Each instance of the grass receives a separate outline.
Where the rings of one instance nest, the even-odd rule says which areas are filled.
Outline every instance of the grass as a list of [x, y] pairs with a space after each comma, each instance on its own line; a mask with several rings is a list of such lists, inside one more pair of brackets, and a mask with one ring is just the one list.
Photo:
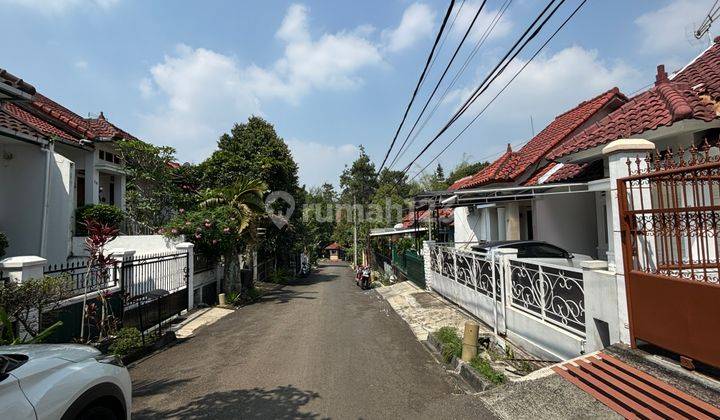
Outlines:
[[491, 366], [489, 361], [481, 356], [477, 355], [469, 362], [470, 366], [483, 376], [489, 380], [494, 384], [499, 384], [505, 381], [505, 377], [502, 373], [498, 372]]
[[456, 329], [452, 327], [443, 327], [433, 333], [435, 338], [441, 343], [443, 360], [447, 363], [451, 361], [453, 356], [460, 358], [462, 351], [462, 341]]

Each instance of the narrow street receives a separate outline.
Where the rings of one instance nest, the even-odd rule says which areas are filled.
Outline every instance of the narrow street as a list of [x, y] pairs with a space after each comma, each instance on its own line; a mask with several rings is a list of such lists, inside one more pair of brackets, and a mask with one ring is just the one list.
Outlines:
[[447, 374], [415, 338], [408, 327], [374, 291], [362, 291], [354, 285], [351, 271], [346, 264], [323, 265], [318, 272], [305, 280], [266, 295], [261, 302], [240, 309], [214, 324], [199, 330], [194, 337], [142, 361], [130, 369], [133, 381], [133, 418], [364, 418], [491, 418], [490, 414], [476, 397], [464, 394], [453, 377]]

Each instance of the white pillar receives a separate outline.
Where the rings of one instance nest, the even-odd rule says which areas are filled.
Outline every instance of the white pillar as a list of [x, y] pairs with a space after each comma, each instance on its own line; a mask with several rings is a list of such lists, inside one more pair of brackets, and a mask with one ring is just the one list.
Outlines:
[[97, 150], [87, 151], [85, 158], [85, 204], [99, 204], [99, 171], [95, 169], [98, 151]]
[[188, 271], [187, 275], [188, 281], [187, 287], [188, 295], [188, 310], [191, 310], [194, 306], [194, 244], [189, 242], [183, 242], [176, 245], [175, 244], [175, 248], [186, 253], [188, 260], [187, 267]]
[[506, 230], [506, 240], [519, 240], [520, 236], [519, 203], [509, 203], [506, 208], [505, 214]]
[[610, 207], [608, 211], [612, 214], [612, 236], [609, 240], [614, 258], [614, 264], [616, 275], [618, 311], [620, 326], [620, 340], [625, 343], [630, 343], [629, 320], [622, 248], [622, 239], [617, 184], [618, 179], [628, 176], [627, 160], [631, 159], [633, 163], [631, 167], [635, 167], [635, 159], [640, 158], [643, 162], [646, 154], [652, 152], [655, 148], [655, 144], [643, 139], [620, 139], [612, 142], [603, 148], [603, 154], [607, 157], [610, 183]]
[[423, 260], [425, 279], [426, 289], [430, 290], [432, 286], [433, 275], [431, 262], [431, 258], [430, 247], [435, 245], [435, 241], [423, 241], [423, 251], [422, 249]]
[[130, 261], [133, 259], [136, 252], [135, 250], [120, 248], [114, 248], [109, 250], [108, 251], [108, 255], [117, 261], [113, 274], [118, 283], [117, 286], [124, 290], [127, 285], [133, 285], [133, 270], [123, 270], [123, 262]]
[[[0, 260], [0, 268], [8, 277], [12, 281], [18, 283], [22, 283], [29, 280], [42, 278], [44, 274], [44, 267], [47, 262], [46, 259], [36, 256], [20, 256], [7, 258]], [[40, 318], [36, 310], [33, 310], [29, 313], [27, 321], [36, 331], [40, 330], [39, 326]], [[29, 338], [29, 334], [20, 325], [20, 330], [18, 335], [21, 339], [25, 339]]]
[[124, 211], [126, 210], [125, 196], [126, 180], [126, 176], [123, 174], [117, 174], [113, 176], [115, 177], [114, 190], [115, 206], [119, 208]]
[[585, 308], [585, 319], [586, 341], [585, 351], [588, 353], [600, 350], [607, 346], [620, 341], [620, 331], [617, 292], [617, 284], [614, 273], [607, 270], [608, 262], [600, 260], [580, 262], [583, 270], [583, 285]]

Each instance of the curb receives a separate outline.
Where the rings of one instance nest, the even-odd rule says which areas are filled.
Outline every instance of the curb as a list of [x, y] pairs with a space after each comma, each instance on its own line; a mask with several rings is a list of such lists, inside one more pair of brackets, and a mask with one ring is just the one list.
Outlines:
[[[454, 356], [453, 356], [449, 364], [458, 375], [476, 392], [482, 392], [496, 386], [486, 378], [478, 373], [470, 364]], [[437, 355], [442, 362], [442, 345], [431, 332], [425, 342], [427, 348]]]

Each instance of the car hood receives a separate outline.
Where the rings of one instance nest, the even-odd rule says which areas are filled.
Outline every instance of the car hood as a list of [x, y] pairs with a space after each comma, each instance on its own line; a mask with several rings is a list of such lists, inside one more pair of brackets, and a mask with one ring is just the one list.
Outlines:
[[101, 354], [101, 352], [93, 347], [89, 346], [73, 344], [31, 344], [27, 345], [0, 346], [0, 354], [18, 354], [27, 356], [31, 360], [51, 358], [56, 358], [66, 360], [72, 362], [78, 362]]

